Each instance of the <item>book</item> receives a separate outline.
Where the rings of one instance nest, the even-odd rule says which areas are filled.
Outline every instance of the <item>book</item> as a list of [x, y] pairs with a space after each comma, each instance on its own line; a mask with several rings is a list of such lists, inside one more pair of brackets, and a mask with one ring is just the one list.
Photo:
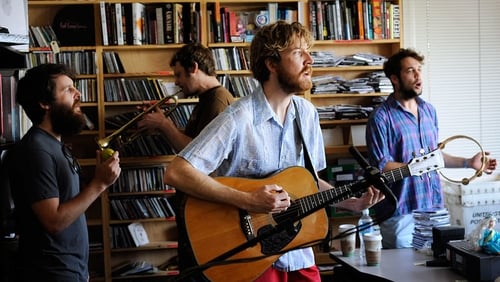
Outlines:
[[362, 40], [366, 38], [364, 36], [365, 34], [364, 28], [363, 11], [363, 4], [362, 0], [358, 0], [356, 4], [356, 11], [358, 31], [358, 38]]
[[173, 14], [174, 12], [174, 8], [173, 3], [166, 3], [163, 9], [164, 11], [164, 22], [165, 26], [164, 31], [164, 37], [165, 43], [174, 43], [174, 18]]
[[214, 42], [218, 43], [220, 42], [224, 42], [223, 39], [222, 20], [220, 11], [220, 3], [221, 2], [217, 1], [214, 3], [214, 7], [213, 12], [215, 21], [213, 22], [214, 26], [213, 25], [214, 38]]
[[141, 246], [148, 244], [149, 244], [149, 241], [147, 233], [144, 227], [141, 223], [137, 222], [133, 222], [135, 223], [132, 223], [127, 226], [131, 236], [133, 240], [136, 247]]
[[383, 21], [382, 12], [382, 6], [381, 1], [383, 0], [371, 0], [372, 2], [372, 20], [373, 28], [372, 26], [373, 32], [373, 39], [383, 39], [383, 26], [382, 19]]
[[278, 10], [278, 3], [274, 2], [269, 2], [268, 4], [269, 22], [269, 23], [273, 23], [277, 21], [279, 19]]
[[116, 21], [116, 29], [117, 45], [124, 45], [123, 26], [123, 18], [122, 5], [121, 3], [117, 3], [113, 5], [115, 5]]
[[145, 36], [144, 32], [145, 16], [145, 5], [141, 3], [135, 2], [133, 3], [132, 4], [132, 18], [133, 26], [132, 24], [133, 44], [136, 45], [142, 45], [144, 42]]
[[107, 29], [108, 29], [107, 25], [106, 10], [106, 5], [110, 5], [108, 4], [107, 4], [103, 1], [102, 1], [99, 3], [100, 7], [100, 15], [101, 23], [102, 41], [103, 45], [107, 46], [108, 45], [109, 45], [108, 37], [108, 33]]
[[314, 1], [308, 1], [309, 11], [310, 12], [309, 17], [309, 25], [310, 31], [313, 36], [315, 40], [318, 40], [318, 33], [317, 28], [318, 30], [317, 23], [317, 16], [316, 5]]
[[400, 9], [398, 4], [390, 4], [390, 31], [391, 39], [396, 39], [400, 38], [401, 27], [400, 18]]
[[165, 32], [164, 33], [165, 26], [164, 21], [163, 16], [164, 18], [163, 8], [161, 7], [157, 7], [155, 8], [156, 20], [156, 24], [157, 40], [157, 44], [165, 44], [165, 36], [164, 38]]

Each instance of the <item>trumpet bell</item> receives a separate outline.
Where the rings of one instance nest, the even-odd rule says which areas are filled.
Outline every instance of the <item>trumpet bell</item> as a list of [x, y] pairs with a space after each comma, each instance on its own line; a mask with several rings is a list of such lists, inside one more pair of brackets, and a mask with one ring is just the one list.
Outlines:
[[125, 124], [108, 136], [95, 141], [101, 150], [112, 147], [118, 150], [120, 148], [132, 142], [142, 134], [136, 130], [132, 134], [127, 134], [127, 131], [138, 121], [146, 114], [151, 112], [156, 109], [161, 107], [168, 102], [173, 101], [169, 105], [168, 109], [164, 111], [164, 115], [167, 116], [171, 114], [178, 106], [178, 94], [182, 91], [179, 91], [171, 95], [166, 96], [160, 100], [150, 106], [143, 111], [136, 115], [132, 118]]

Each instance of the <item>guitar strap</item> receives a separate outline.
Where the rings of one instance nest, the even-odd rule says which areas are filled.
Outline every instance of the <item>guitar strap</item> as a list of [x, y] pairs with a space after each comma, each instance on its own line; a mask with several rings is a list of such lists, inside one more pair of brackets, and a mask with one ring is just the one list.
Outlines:
[[301, 122], [299, 113], [298, 108], [295, 101], [292, 99], [294, 105], [295, 111], [295, 123], [298, 129], [299, 135], [302, 141], [304, 152], [304, 156], [305, 168], [309, 170], [317, 184], [317, 185], [319, 189], [319, 183], [317, 174], [312, 163], [311, 158], [304, 139], [302, 132]]

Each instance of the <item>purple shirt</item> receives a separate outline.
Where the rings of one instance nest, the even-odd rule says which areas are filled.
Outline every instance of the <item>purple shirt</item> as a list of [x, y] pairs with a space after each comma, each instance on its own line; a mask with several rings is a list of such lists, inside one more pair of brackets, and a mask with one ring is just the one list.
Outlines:
[[[384, 103], [379, 106], [370, 116], [367, 126], [366, 135], [368, 154], [371, 164], [382, 170], [388, 162], [397, 162], [408, 163], [414, 158], [430, 152], [438, 147], [438, 122], [435, 108], [417, 96], [416, 100], [418, 104], [418, 118], [403, 108], [399, 102], [391, 94]], [[439, 176], [438, 172], [434, 171], [423, 175], [407, 177], [400, 181], [393, 183], [390, 187], [398, 200], [398, 208], [394, 215], [410, 214], [413, 210], [418, 209], [444, 206]], [[388, 201], [384, 200], [381, 204], [374, 206], [376, 210], [387, 210]]]

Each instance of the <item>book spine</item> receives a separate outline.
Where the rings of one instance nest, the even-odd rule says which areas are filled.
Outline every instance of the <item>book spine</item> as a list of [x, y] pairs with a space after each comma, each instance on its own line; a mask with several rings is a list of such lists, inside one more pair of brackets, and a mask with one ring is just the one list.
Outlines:
[[123, 20], [122, 7], [121, 3], [117, 3], [115, 4], [116, 22], [116, 26], [117, 40], [117, 44], [120, 45], [124, 45], [123, 28]]
[[106, 5], [108, 5], [104, 2], [102, 0], [99, 5], [100, 5], [100, 12], [101, 24], [102, 38], [102, 42], [105, 46], [109, 45], [107, 28], [106, 9]]
[[221, 17], [220, 8], [220, 2], [218, 1], [217, 0], [214, 4], [214, 10], [213, 12], [215, 16], [215, 28], [214, 30], [215, 42], [219, 43], [224, 42], [223, 39], [222, 21]]
[[372, 0], [372, 14], [373, 32], [374, 36], [373, 39], [383, 39], [383, 35], [382, 12], [382, 8], [381, 1], [383, 0]]
[[165, 28], [163, 16], [163, 9], [160, 7], [156, 7], [155, 10], [156, 15], [157, 35], [157, 43], [160, 44], [165, 44], [164, 32]]
[[364, 29], [363, 10], [363, 5], [362, 0], [359, 0], [357, 1], [356, 12], [358, 24], [358, 28], [359, 38], [360, 39], [362, 40], [366, 38], [364, 36], [365, 32]]
[[174, 11], [173, 7], [173, 3], [166, 3], [164, 7], [165, 21], [165, 43], [174, 43], [174, 27], [173, 29], [174, 23], [174, 17], [173, 15]]
[[132, 13], [133, 27], [132, 25], [133, 31], [132, 29], [133, 35], [133, 44], [136, 45], [142, 45], [143, 41], [143, 36], [144, 36], [143, 32], [144, 20], [143, 16], [144, 12], [144, 4], [140, 3], [132, 3]]
[[310, 1], [308, 2], [309, 8], [309, 23], [310, 31], [316, 41], [318, 39], [317, 28], [316, 8], [315, 2], [314, 1]]
[[400, 37], [400, 27], [401, 29], [400, 20], [400, 9], [398, 4], [392, 4], [390, 5], [391, 17], [391, 38], [394, 39], [399, 39]]

